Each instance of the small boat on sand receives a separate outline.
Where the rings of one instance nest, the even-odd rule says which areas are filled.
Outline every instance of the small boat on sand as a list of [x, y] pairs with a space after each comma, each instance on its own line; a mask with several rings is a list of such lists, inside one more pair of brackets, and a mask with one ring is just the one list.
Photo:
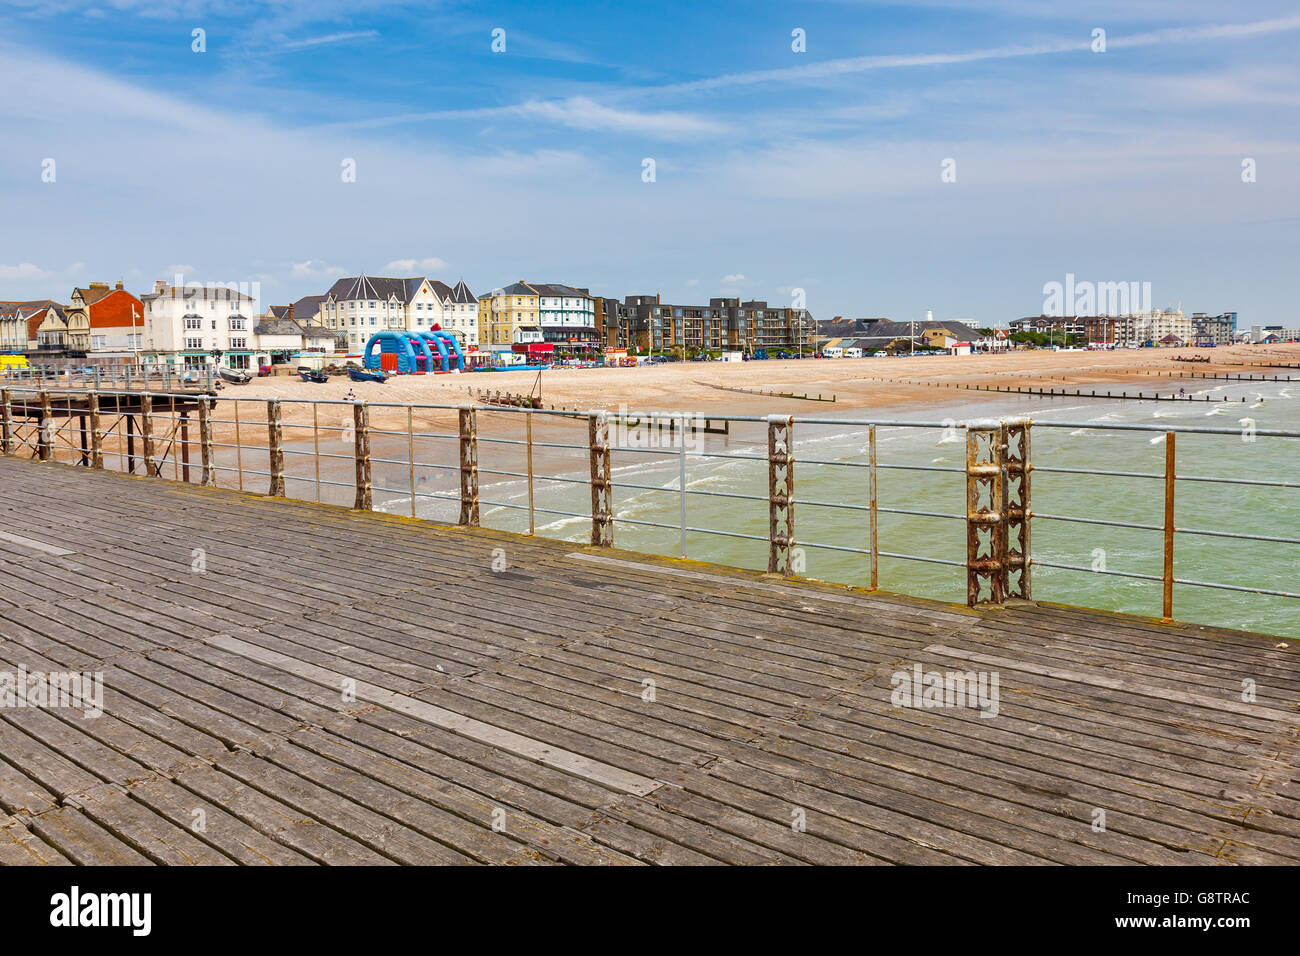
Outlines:
[[251, 380], [250, 374], [244, 370], [221, 367], [216, 374], [224, 381], [231, 384], [243, 385], [248, 384]]
[[330, 379], [327, 373], [320, 369], [315, 369], [305, 366], [301, 366], [296, 370], [304, 382], [325, 383]]
[[361, 382], [375, 382], [382, 383], [386, 381], [386, 376], [382, 371], [349, 367], [347, 370], [348, 374], [352, 381]]

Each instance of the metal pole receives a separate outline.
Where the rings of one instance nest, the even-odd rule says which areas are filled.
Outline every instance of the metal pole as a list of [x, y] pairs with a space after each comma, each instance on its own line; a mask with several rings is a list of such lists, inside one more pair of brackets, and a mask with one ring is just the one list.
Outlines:
[[681, 417], [681, 428], [679, 438], [679, 500], [680, 522], [680, 554], [682, 558], [686, 558], [686, 511], [687, 507], [686, 474], [686, 422], [685, 413]]
[[591, 505], [592, 519], [592, 546], [613, 547], [612, 485], [611, 481], [610, 454], [607, 419], [604, 412], [594, 412], [588, 414], [589, 434]]
[[368, 407], [364, 401], [356, 401], [354, 405], [354, 448], [356, 483], [355, 509], [368, 511], [372, 509], [373, 505], [369, 421]]
[[239, 403], [239, 399], [232, 399], [234, 411], [234, 417], [236, 445], [238, 489], [243, 492], [242, 455], [242, 448], [240, 434], [240, 426]]
[[268, 447], [270, 482], [268, 495], [272, 497], [285, 497], [285, 475], [281, 405], [279, 399], [271, 399], [267, 403], [268, 437]]
[[793, 575], [791, 555], [794, 544], [793, 518], [794, 492], [793, 417], [770, 416], [768, 420], [769, 509], [769, 552], [768, 573], [779, 573], [785, 576]]
[[[1005, 518], [1002, 512], [1002, 454], [1000, 426], [967, 426], [966, 456], [967, 572], [967, 604], [972, 607], [982, 603], [1002, 604], [1004, 600], [1004, 565], [1003, 538], [1000, 527]], [[982, 583], [987, 583], [990, 595], [983, 599], [980, 592]]]
[[152, 397], [147, 392], [141, 395], [140, 428], [142, 439], [142, 452], [144, 461], [146, 477], [160, 477], [160, 468], [156, 467], [153, 458], [154, 447], [153, 434]]
[[99, 394], [93, 390], [88, 397], [88, 402], [91, 450], [90, 467], [96, 470], [103, 470], [103, 435]]
[[477, 452], [477, 432], [476, 409], [471, 405], [461, 405], [458, 410], [459, 466], [460, 474], [460, 506], [459, 524], [478, 527], [480, 521]]
[[1165, 453], [1164, 544], [1162, 621], [1169, 622], [1173, 619], [1175, 505], [1175, 493], [1176, 473], [1175, 468], [1176, 432], [1165, 432]]
[[0, 390], [0, 454], [8, 455], [13, 453], [13, 422], [11, 398], [11, 390], [6, 387]]
[[526, 438], [529, 515], [529, 536], [535, 535], [534, 488], [533, 449], [533, 416], [531, 411], [525, 413], [526, 431]]
[[321, 491], [319, 438], [318, 405], [313, 401], [312, 406], [313, 428], [314, 461], [316, 500], [318, 504], [321, 500]]
[[215, 486], [215, 469], [212, 422], [211, 413], [214, 401], [209, 395], [201, 395], [199, 399], [199, 434], [201, 461], [201, 485], [206, 486]]
[[877, 477], [877, 445], [876, 426], [872, 424], [869, 428], [869, 496], [870, 510], [869, 514], [870, 524], [869, 532], [870, 536], [870, 588], [875, 591], [878, 587], [878, 500]]
[[412, 518], [416, 517], [415, 472], [414, 455], [413, 410], [408, 404], [408, 454], [410, 497], [410, 514]]
[[52, 427], [52, 410], [50, 394], [43, 388], [39, 394], [41, 407], [41, 418], [38, 433], [38, 456], [40, 461], [51, 461], [53, 456]]

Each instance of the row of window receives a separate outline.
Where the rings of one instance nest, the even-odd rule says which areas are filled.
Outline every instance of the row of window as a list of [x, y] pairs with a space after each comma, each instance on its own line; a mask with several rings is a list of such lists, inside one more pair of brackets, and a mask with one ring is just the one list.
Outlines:
[[[369, 309], [401, 310], [404, 306], [399, 302], [385, 302], [369, 301]], [[475, 304], [457, 303], [447, 303], [440, 308], [451, 311], [471, 311], [477, 308]], [[360, 307], [364, 310], [366, 307], [363, 300], [347, 300], [346, 305], [347, 310], [356, 311], [358, 307], [358, 303], [362, 303]], [[345, 302], [339, 302], [335, 305], [325, 304], [324, 309], [329, 310], [336, 309], [343, 310], [345, 306]], [[417, 310], [423, 310], [426, 304], [422, 302], [416, 302], [413, 307]], [[437, 303], [428, 303], [428, 309], [432, 311], [439, 307]]]

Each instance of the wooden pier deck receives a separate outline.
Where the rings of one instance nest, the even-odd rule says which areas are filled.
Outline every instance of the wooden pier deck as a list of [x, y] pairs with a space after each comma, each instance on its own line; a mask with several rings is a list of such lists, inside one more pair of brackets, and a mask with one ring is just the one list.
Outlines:
[[[105, 714], [95, 719], [67, 709], [0, 708], [0, 863], [64, 863], [947, 864], [1300, 863], [1300, 786], [1297, 782], [1300, 675], [1295, 649], [1274, 638], [1028, 603], [987, 611], [531, 538], [7, 458], [0, 466], [0, 672], [103, 672]], [[1000, 710], [892, 707], [890, 675], [920, 664], [928, 671], [996, 671], [1000, 682]], [[1245, 679], [1255, 681], [1257, 701], [1241, 700]], [[493, 572], [495, 548], [509, 567]]]

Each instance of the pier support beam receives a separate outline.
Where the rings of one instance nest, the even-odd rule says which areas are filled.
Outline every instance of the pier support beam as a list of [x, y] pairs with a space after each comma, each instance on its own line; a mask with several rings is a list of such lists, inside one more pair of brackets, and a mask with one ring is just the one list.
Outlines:
[[201, 486], [215, 486], [215, 469], [211, 412], [214, 400], [208, 394], [199, 397], [199, 437], [201, 461]]
[[281, 405], [279, 399], [272, 399], [267, 402], [268, 444], [270, 485], [268, 495], [272, 497], [284, 497], [286, 493]]
[[357, 401], [354, 405], [354, 446], [356, 494], [354, 504], [354, 509], [369, 511], [373, 506], [372, 475], [370, 444], [369, 409], [364, 401]]
[[461, 405], [458, 410], [459, 467], [460, 475], [460, 509], [459, 524], [476, 527], [480, 524], [479, 513], [478, 467], [477, 454], [477, 421], [475, 408], [470, 405]]
[[1031, 422], [1027, 419], [1002, 423], [1001, 438], [1003, 460], [1002, 489], [1004, 519], [999, 530], [1003, 540], [1001, 547], [1004, 556], [1003, 591], [1005, 597], [1031, 599], [1031, 454]]
[[1003, 604], [1005, 599], [1005, 530], [1003, 510], [1003, 468], [1002, 427], [998, 425], [972, 425], [967, 427], [966, 453], [967, 577], [967, 604], [972, 607], [982, 603]]
[[592, 507], [592, 533], [591, 542], [593, 546], [613, 547], [613, 520], [611, 472], [608, 421], [604, 412], [589, 413], [590, 482]]
[[789, 576], [793, 574], [791, 551], [794, 546], [794, 492], [793, 417], [770, 416], [768, 420], [769, 511], [769, 550], [768, 573]]
[[104, 467], [102, 418], [98, 392], [92, 391], [88, 397], [89, 426], [90, 436], [90, 468], [101, 471]]

